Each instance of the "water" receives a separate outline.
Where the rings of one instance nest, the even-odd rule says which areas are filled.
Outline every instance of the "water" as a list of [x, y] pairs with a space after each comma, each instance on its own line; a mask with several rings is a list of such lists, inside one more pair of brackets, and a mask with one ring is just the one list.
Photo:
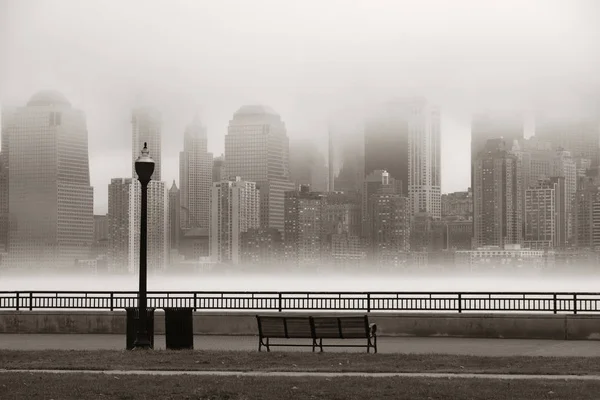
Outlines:
[[[588, 274], [584, 275], [576, 274], [557, 276], [428, 276], [383, 274], [377, 275], [348, 275], [336, 274], [312, 275], [272, 274], [204, 275], [149, 277], [148, 284], [148, 291], [334, 291], [366, 292], [371, 291], [421, 291], [425, 292], [436, 291], [461, 292], [476, 291], [507, 291], [514, 292], [533, 291], [556, 292], [600, 292], [600, 275]], [[45, 277], [33, 276], [27, 277], [5, 276], [0, 277], [0, 291], [136, 291], [138, 287], [138, 278], [134, 275], [114, 277], [105, 276], [73, 277], [63, 277], [55, 276]]]

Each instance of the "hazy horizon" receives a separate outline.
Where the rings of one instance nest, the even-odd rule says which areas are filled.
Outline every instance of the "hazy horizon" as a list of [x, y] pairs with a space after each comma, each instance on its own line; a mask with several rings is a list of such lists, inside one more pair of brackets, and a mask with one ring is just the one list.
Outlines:
[[[263, 273], [229, 274], [197, 274], [166, 276], [149, 275], [148, 280], [148, 291], [205, 291], [210, 292], [233, 291], [302, 291], [395, 292], [491, 292], [597, 292], [600, 285], [600, 277], [592, 273], [572, 275], [566, 273], [542, 276], [526, 273], [517, 277], [498, 271], [493, 273], [470, 275], [463, 273], [412, 274], [408, 275], [400, 273], [372, 274], [361, 274], [358, 280], [356, 274], [329, 273], [321, 275], [316, 279], [314, 275], [286, 273], [276, 275]], [[139, 277], [135, 274], [113, 276], [96, 276], [90, 280], [83, 276], [74, 276], [70, 277], [46, 275], [41, 279], [36, 276], [3, 276], [0, 280], [0, 291], [127, 291], [138, 292]]]
[[130, 1], [126, 2], [76, 1], [20, 1], [4, 0], [0, 2], [0, 101], [3, 106], [23, 106], [34, 93], [46, 89], [58, 90], [87, 115], [95, 214], [107, 212], [107, 186], [113, 177], [129, 177], [131, 172], [131, 109], [137, 106], [152, 106], [161, 111], [163, 119], [163, 181], [178, 180], [178, 153], [182, 149], [184, 128], [197, 112], [208, 129], [209, 149], [216, 155], [221, 155], [228, 122], [239, 106], [256, 103], [269, 105], [281, 115], [291, 139], [312, 138], [326, 157], [328, 122], [341, 114], [360, 118], [383, 101], [420, 94], [442, 108], [442, 192], [467, 190], [470, 180], [470, 113], [485, 108], [522, 111], [530, 117], [538, 110], [598, 110], [600, 55], [600, 3], [592, 0], [567, 1], [390, 1], [378, 0], [346, 2], [336, 0], [295, 3], [270, 0], [242, 1]]

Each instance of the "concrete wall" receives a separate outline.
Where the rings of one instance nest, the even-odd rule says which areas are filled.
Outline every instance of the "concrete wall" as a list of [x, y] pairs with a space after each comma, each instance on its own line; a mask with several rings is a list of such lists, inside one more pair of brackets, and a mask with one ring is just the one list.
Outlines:
[[[434, 336], [485, 338], [524, 338], [584, 340], [600, 339], [600, 316], [580, 315], [528, 314], [464, 314], [370, 313], [368, 319], [378, 325], [378, 335], [383, 336], [417, 336], [421, 337]], [[0, 333], [89, 333], [124, 334], [126, 329], [126, 316], [124, 311], [1, 311], [0, 316]], [[194, 314], [194, 333], [210, 335], [257, 335], [257, 325], [254, 313], [199, 312]], [[155, 316], [155, 334], [164, 334], [164, 313], [156, 311]], [[264, 313], [276, 315], [283, 315], [278, 313]], [[318, 315], [334, 315], [324, 313]]]

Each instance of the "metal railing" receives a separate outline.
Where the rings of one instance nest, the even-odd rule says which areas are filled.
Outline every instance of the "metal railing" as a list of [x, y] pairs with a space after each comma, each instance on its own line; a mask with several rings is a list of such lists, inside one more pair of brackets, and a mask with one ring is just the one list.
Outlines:
[[[343, 311], [368, 312], [478, 312], [567, 313], [571, 314], [600, 312], [600, 293], [532, 292], [522, 293], [506, 292], [309, 292], [148, 292], [148, 308], [159, 308], [183, 307], [199, 310], [262, 311]], [[99, 291], [87, 292], [65, 291], [2, 291], [0, 295], [0, 310], [14, 310], [23, 311], [30, 310], [72, 309], [116, 310], [137, 306], [137, 292], [113, 292]]]

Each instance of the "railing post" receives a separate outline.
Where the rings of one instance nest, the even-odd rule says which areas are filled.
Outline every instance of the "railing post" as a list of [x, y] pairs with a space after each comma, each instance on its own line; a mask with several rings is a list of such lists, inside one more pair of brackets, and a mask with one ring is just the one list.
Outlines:
[[460, 293], [458, 293], [458, 313], [462, 313], [462, 294]]
[[278, 306], [279, 304], [278, 311], [281, 312], [282, 312], [282, 294], [280, 291], [278, 294]]
[[18, 291], [16, 294], [16, 310], [19, 311], [20, 307], [20, 294]]
[[371, 310], [371, 295], [369, 292], [367, 295], [367, 312], [370, 312]]
[[576, 316], [577, 313], [577, 294], [574, 294], [573, 297], [573, 311]]
[[29, 310], [32, 311], [33, 307], [33, 294], [31, 291], [29, 294]]
[[114, 311], [114, 292], [111, 292], [110, 297], [110, 311]]
[[556, 314], [557, 314], [557, 295], [555, 292], [553, 295], [553, 313]]
[[193, 308], [194, 312], [197, 311], [197, 294], [198, 293], [194, 292], [193, 299]]

